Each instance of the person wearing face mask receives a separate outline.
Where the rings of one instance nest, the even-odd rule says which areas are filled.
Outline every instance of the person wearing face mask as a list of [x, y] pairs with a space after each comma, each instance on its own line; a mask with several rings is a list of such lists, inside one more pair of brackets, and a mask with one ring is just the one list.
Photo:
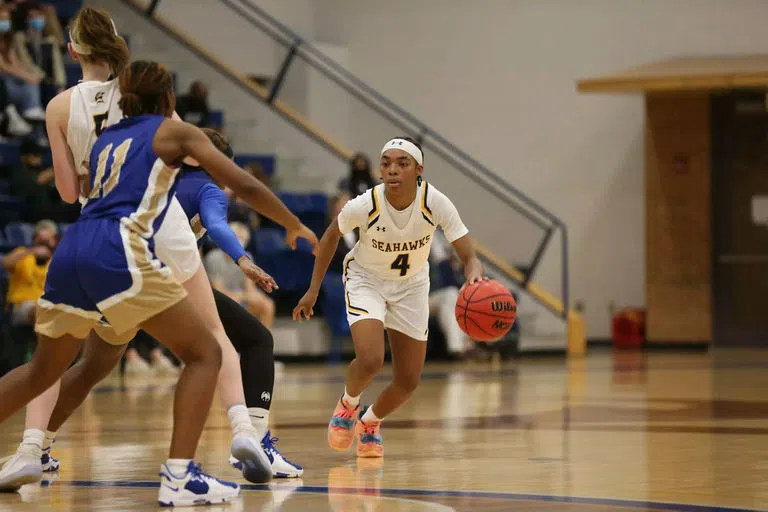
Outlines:
[[50, 220], [42, 220], [36, 226], [31, 247], [18, 247], [6, 256], [3, 261], [3, 266], [9, 274], [10, 278], [6, 302], [10, 308], [11, 326], [34, 325], [37, 300], [44, 294], [44, 286], [49, 264], [58, 241], [58, 230], [56, 224]]
[[29, 66], [23, 62], [14, 48], [11, 18], [9, 8], [2, 6], [0, 10], [0, 76], [5, 86], [10, 103], [14, 105], [27, 120], [41, 122], [45, 120], [45, 114], [42, 108], [40, 89], [39, 85], [43, 77], [40, 70]]
[[50, 21], [51, 17], [41, 5], [36, 2], [25, 2], [20, 26], [26, 29], [15, 32], [13, 42], [13, 50], [26, 68], [34, 69], [41, 78], [45, 93], [49, 96], [62, 91], [66, 86], [66, 76], [62, 54], [56, 34], [58, 21], [54, 18]]
[[362, 153], [356, 153], [350, 160], [350, 167], [348, 176], [341, 180], [339, 187], [340, 191], [348, 192], [351, 197], [356, 197], [377, 184], [372, 175], [370, 161], [366, 155]]
[[33, 138], [27, 138], [20, 144], [20, 152], [21, 160], [20, 164], [11, 169], [9, 176], [9, 184], [12, 194], [22, 199], [26, 206], [21, 218], [26, 222], [36, 222], [42, 219], [49, 218], [59, 222], [73, 222], [79, 214], [79, 208], [61, 201], [55, 187], [53, 169], [49, 166], [44, 165], [41, 148]]

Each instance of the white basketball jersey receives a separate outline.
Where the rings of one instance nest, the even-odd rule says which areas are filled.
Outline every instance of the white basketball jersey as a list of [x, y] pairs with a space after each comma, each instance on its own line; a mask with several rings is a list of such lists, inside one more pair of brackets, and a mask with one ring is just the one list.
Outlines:
[[119, 87], [117, 79], [104, 82], [92, 81], [82, 82], [73, 87], [70, 102], [70, 110], [67, 131], [67, 141], [72, 153], [78, 174], [83, 175], [88, 174], [88, 163], [94, 142], [104, 129], [118, 122], [123, 118], [123, 114], [118, 104], [120, 97]]
[[[392, 206], [386, 201], [383, 184], [377, 186], [350, 202], [348, 212], [343, 211], [339, 216], [339, 226], [343, 233], [354, 227], [360, 227], [360, 237], [358, 242], [348, 255], [347, 262], [353, 257], [356, 263], [379, 278], [393, 280], [406, 280], [428, 269], [427, 263], [434, 233], [440, 219], [451, 219], [449, 229], [454, 239], [467, 233], [452, 204], [444, 195], [438, 193], [425, 181], [417, 190], [416, 198], [407, 211], [394, 213]], [[367, 213], [367, 218], [359, 215], [355, 226], [347, 219], [352, 217], [353, 210], [363, 214]], [[392, 216], [405, 219], [400, 228]], [[433, 207], [440, 208], [439, 212], [433, 211]], [[439, 201], [430, 201], [439, 197]]]

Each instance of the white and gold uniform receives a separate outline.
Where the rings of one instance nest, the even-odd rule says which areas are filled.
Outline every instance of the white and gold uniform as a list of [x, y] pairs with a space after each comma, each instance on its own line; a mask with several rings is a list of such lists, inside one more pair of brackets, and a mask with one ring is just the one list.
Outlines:
[[341, 233], [346, 234], [359, 227], [359, 240], [345, 258], [343, 279], [346, 291], [347, 313], [349, 324], [365, 319], [378, 319], [385, 326], [419, 340], [427, 340], [429, 311], [428, 298], [430, 285], [428, 259], [433, 235], [436, 228], [441, 227], [449, 244], [466, 235], [468, 231], [462, 222], [454, 205], [446, 196], [425, 181], [418, 187], [415, 201], [403, 211], [396, 210], [387, 202], [383, 183], [346, 203], [337, 219]]
[[[82, 81], [72, 88], [67, 133], [67, 142], [73, 155], [78, 175], [88, 175], [88, 162], [95, 142], [105, 129], [119, 122], [124, 116], [119, 106], [120, 94], [117, 78], [103, 82], [97, 81]], [[189, 225], [189, 221], [177, 199], [173, 196], [164, 220], [155, 237], [155, 250], [158, 258], [170, 268], [177, 279], [183, 283], [192, 277], [202, 265], [196, 239]], [[85, 198], [81, 198], [82, 205], [87, 202]]]

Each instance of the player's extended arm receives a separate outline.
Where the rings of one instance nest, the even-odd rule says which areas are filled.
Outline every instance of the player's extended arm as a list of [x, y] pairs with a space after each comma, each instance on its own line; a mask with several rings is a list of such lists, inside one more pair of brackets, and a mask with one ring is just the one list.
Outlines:
[[320, 240], [315, 260], [310, 287], [293, 311], [293, 318], [298, 321], [302, 321], [302, 313], [304, 318], [308, 319], [314, 314], [313, 308], [319, 294], [320, 288], [328, 268], [337, 248], [339, 241], [343, 235], [340, 230], [337, 219], [334, 219], [324, 233]]
[[464, 272], [467, 284], [470, 284], [480, 280], [484, 279], [484, 268], [482, 263], [477, 256], [471, 239], [468, 234], [458, 239], [451, 243], [464, 266]]
[[317, 238], [312, 231], [307, 228], [300, 221], [267, 186], [243, 170], [215, 147], [202, 130], [190, 124], [169, 119], [163, 122], [156, 135], [153, 145], [156, 153], [167, 163], [177, 163], [186, 156], [190, 156], [199, 162], [211, 175], [227, 185], [252, 208], [285, 227], [288, 232], [288, 242], [294, 248], [297, 235], [305, 238], [316, 248]]
[[57, 189], [63, 201], [70, 203], [77, 201], [79, 192], [79, 181], [73, 156], [67, 142], [65, 128], [67, 122], [69, 95], [65, 92], [57, 96], [50, 101], [46, 109], [46, 128], [52, 154], [55, 183]]
[[227, 220], [227, 199], [225, 193], [211, 183], [203, 187], [199, 194], [199, 205], [200, 219], [212, 241], [228, 255], [232, 260], [236, 262], [247, 253], [235, 234], [229, 226]]

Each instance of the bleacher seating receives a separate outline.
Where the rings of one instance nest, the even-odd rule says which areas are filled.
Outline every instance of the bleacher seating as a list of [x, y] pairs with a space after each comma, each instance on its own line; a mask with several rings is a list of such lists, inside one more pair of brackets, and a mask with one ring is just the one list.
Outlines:
[[[298, 243], [297, 251], [293, 251], [285, 245], [285, 231], [279, 228], [267, 227], [256, 230], [251, 245], [257, 263], [274, 276], [280, 287], [280, 294], [291, 297], [291, 303], [295, 305], [295, 298], [305, 292], [310, 283], [314, 260], [309, 243], [302, 239]], [[12, 195], [8, 180], [0, 179], [0, 257], [20, 245], [31, 245], [35, 225], [21, 222], [26, 208], [23, 201]], [[324, 281], [321, 298], [317, 308], [325, 317], [333, 338], [337, 340], [349, 336], [349, 327], [346, 321], [344, 291], [340, 275], [330, 273]], [[325, 194], [278, 193], [279, 197], [308, 227], [321, 237], [325, 227], [329, 200]], [[253, 162], [259, 163], [268, 177], [274, 176], [276, 169], [275, 154], [237, 154], [234, 161], [243, 166]], [[0, 169], [8, 169], [21, 164], [19, 141], [10, 140], [0, 143]], [[74, 15], [82, 5], [82, 0], [45, 0], [55, 5], [61, 19], [67, 19]], [[75, 85], [81, 78], [80, 66], [69, 58], [65, 58], [65, 69], [68, 87]], [[0, 315], [3, 321], [7, 320], [4, 304], [8, 274], [0, 267]], [[225, 113], [219, 110], [211, 110], [211, 125], [224, 127]], [[53, 165], [50, 150], [44, 150], [42, 166], [47, 167]], [[69, 224], [60, 224], [60, 234], [64, 236]], [[177, 83], [177, 73], [173, 72], [174, 87]]]

